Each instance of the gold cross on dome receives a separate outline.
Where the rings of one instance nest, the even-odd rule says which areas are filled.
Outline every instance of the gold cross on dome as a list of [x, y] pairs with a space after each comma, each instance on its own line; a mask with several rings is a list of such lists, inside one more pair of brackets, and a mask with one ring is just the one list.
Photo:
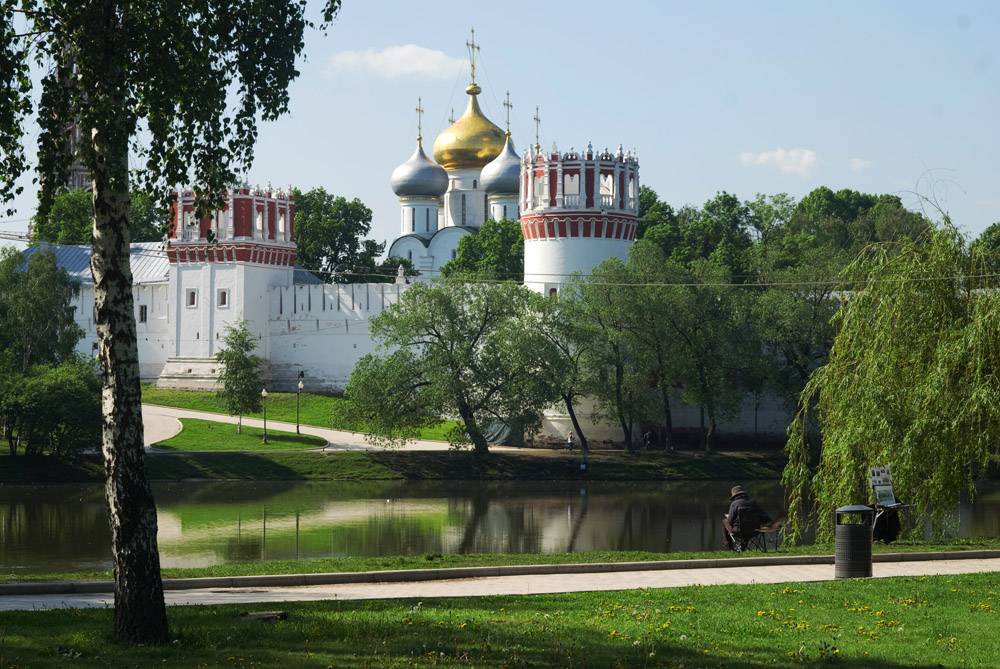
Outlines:
[[422, 115], [424, 111], [422, 107], [422, 98], [418, 96], [418, 104], [415, 110], [418, 115], [418, 138], [417, 136], [418, 143], [422, 143]]
[[541, 119], [539, 116], [539, 109], [536, 105], [536, 113], [533, 119], [536, 125], [536, 142], [535, 146], [536, 152], [540, 152], [539, 135], [539, 126]]
[[480, 46], [475, 43], [474, 34], [475, 32], [473, 27], [471, 30], [471, 42], [467, 41], [465, 45], [469, 48], [471, 65], [472, 82], [475, 83], [476, 78], [475, 73], [475, 68], [476, 52], [480, 50]]
[[503, 105], [506, 109], [506, 127], [507, 135], [510, 136], [510, 111], [513, 106], [510, 102], [509, 90], [506, 94], [506, 99]]
[[455, 123], [454, 114], [454, 108], [452, 108], [451, 111], [449, 119], [449, 123], [453, 124]]

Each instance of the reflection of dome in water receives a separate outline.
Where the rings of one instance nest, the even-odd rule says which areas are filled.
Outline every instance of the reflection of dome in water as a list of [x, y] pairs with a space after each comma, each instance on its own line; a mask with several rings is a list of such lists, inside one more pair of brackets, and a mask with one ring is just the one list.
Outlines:
[[514, 149], [509, 135], [508, 135], [503, 149], [499, 156], [484, 167], [481, 172], [480, 183], [483, 190], [492, 194], [517, 194], [519, 190], [520, 170], [520, 159]]
[[434, 142], [433, 153], [435, 161], [446, 170], [469, 169], [480, 169], [500, 155], [504, 145], [505, 133], [484, 116], [478, 104], [477, 96], [481, 91], [480, 87], [473, 83], [465, 90], [470, 96], [469, 104], [464, 114], [447, 129], [440, 134]]
[[425, 153], [420, 143], [416, 150], [409, 160], [399, 166], [393, 171], [391, 179], [391, 186], [395, 194], [399, 197], [437, 197], [443, 194], [448, 188], [448, 178], [446, 172], [441, 167], [430, 160]]

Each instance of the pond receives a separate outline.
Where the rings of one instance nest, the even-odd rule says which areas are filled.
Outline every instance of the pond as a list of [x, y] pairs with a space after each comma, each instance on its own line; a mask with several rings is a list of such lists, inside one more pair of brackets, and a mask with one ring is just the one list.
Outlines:
[[[721, 547], [720, 521], [729, 504], [729, 483], [721, 481], [671, 483], [635, 482], [583, 484], [557, 481], [484, 482], [424, 481], [420, 482], [214, 482], [153, 484], [157, 503], [161, 564], [166, 567], [189, 567], [264, 560], [462, 553], [540, 553], [624, 550], [663, 552], [713, 550]], [[0, 486], [0, 569], [4, 573], [34, 573], [110, 569], [110, 544], [102, 485]], [[1000, 488], [985, 488], [975, 504], [963, 504], [958, 510], [960, 536], [998, 536], [1000, 532]], [[782, 489], [777, 481], [745, 483], [750, 493], [773, 514], [782, 508]]]

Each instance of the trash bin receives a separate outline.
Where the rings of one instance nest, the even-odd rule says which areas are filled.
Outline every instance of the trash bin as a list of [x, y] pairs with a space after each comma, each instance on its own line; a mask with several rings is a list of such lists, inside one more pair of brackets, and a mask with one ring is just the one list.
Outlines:
[[835, 579], [872, 577], [872, 534], [875, 512], [873, 508], [863, 505], [851, 505], [835, 509]]

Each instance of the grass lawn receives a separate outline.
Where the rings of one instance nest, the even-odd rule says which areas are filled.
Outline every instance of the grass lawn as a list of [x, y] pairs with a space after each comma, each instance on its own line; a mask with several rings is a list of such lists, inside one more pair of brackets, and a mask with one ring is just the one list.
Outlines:
[[[616, 592], [447, 599], [306, 602], [280, 605], [170, 607], [171, 643], [162, 646], [119, 647], [109, 641], [112, 611], [103, 609], [0, 613], [0, 658], [5, 667], [127, 666], [148, 667], [320, 667], [403, 666], [744, 667], [794, 667], [831, 662], [848, 666], [884, 668], [907, 666], [1000, 666], [1000, 647], [993, 636], [998, 620], [1000, 575], [994, 573], [953, 576], [908, 577], [811, 583], [735, 585]], [[248, 619], [244, 613], [277, 609], [288, 612], [284, 622]]]
[[[224, 404], [214, 392], [170, 390], [157, 388], [154, 384], [143, 384], [142, 389], [142, 400], [146, 403], [179, 408], [227, 414]], [[340, 397], [302, 392], [300, 397], [299, 416], [301, 424], [327, 428], [351, 430], [346, 426], [334, 424], [334, 410], [336, 406], [347, 401]], [[267, 400], [267, 412], [269, 420], [281, 421], [294, 423], [296, 419], [296, 393], [285, 393], [275, 392], [269, 394]], [[424, 429], [418, 438], [432, 440], [447, 441], [448, 432], [457, 424], [453, 421], [442, 421], [441, 424]], [[247, 417], [262, 418], [262, 413], [248, 414]]]
[[237, 434], [237, 425], [196, 419], [180, 419], [184, 429], [173, 437], [156, 444], [156, 448], [163, 450], [178, 451], [273, 451], [281, 450], [321, 448], [326, 444], [326, 440], [319, 437], [272, 430], [268, 430], [266, 445], [262, 441], [263, 429], [243, 425], [241, 434]]

